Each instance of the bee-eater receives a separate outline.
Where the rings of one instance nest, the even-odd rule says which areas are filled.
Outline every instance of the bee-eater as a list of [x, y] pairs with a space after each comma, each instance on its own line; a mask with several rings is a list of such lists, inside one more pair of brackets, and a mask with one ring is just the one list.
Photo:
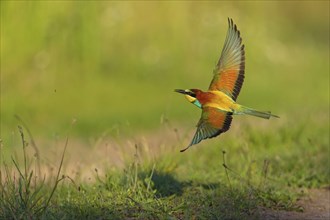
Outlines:
[[237, 27], [233, 22], [233, 20], [228, 18], [229, 27], [220, 58], [213, 72], [214, 75], [208, 90], [205, 92], [198, 89], [176, 89], [175, 92], [184, 94], [188, 101], [202, 109], [201, 117], [197, 125], [197, 130], [190, 144], [180, 152], [186, 151], [191, 146], [199, 143], [204, 139], [216, 137], [229, 129], [232, 119], [232, 115], [251, 115], [267, 119], [278, 116], [272, 114], [268, 111], [258, 111], [241, 105], [235, 102], [241, 89], [244, 80], [245, 66], [245, 56], [244, 45], [240, 36], [240, 32]]

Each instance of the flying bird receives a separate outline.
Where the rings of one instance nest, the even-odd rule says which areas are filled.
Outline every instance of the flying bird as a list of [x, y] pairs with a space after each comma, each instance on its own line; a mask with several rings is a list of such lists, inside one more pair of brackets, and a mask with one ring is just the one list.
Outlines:
[[245, 68], [245, 52], [240, 33], [232, 19], [228, 18], [228, 25], [229, 25], [226, 37], [220, 58], [215, 67], [213, 73], [214, 75], [207, 92], [199, 89], [177, 89], [174, 91], [183, 94], [184, 94], [189, 102], [202, 109], [201, 117], [198, 123], [196, 132], [190, 144], [185, 148], [180, 151], [183, 152], [193, 145], [197, 144], [205, 139], [215, 137], [227, 131], [230, 127], [233, 115], [250, 115], [266, 119], [279, 116], [274, 115], [269, 111], [259, 111], [236, 103], [237, 96], [239, 95], [244, 80]]

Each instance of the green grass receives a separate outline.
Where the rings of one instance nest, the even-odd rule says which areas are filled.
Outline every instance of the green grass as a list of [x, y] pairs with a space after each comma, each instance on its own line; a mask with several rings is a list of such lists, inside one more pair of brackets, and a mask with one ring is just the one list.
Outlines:
[[[44, 215], [45, 212], [48, 208], [51, 200], [56, 190], [58, 185], [64, 178], [60, 176], [62, 166], [66, 147], [67, 147], [67, 141], [60, 161], [58, 170], [53, 182], [51, 181], [47, 181], [45, 176], [42, 178], [40, 174], [40, 168], [39, 157], [35, 154], [37, 161], [39, 172], [35, 169], [31, 169], [30, 158], [27, 154], [27, 149], [28, 143], [25, 138], [23, 129], [20, 125], [18, 128], [21, 136], [23, 157], [23, 165], [20, 166], [17, 159], [11, 158], [14, 166], [14, 169], [10, 167], [7, 163], [1, 160], [0, 183], [1, 194], [0, 211], [0, 217], [4, 219], [10, 218], [11, 219], [26, 219], [39, 218]], [[30, 136], [32, 144], [34, 141]], [[1, 147], [1, 158], [2, 156], [2, 145]]]
[[[295, 202], [310, 188], [318, 188], [330, 185], [329, 151], [329, 2], [316, 1], [290, 2], [129, 2], [27, 2], [1, 1], [1, 87], [0, 130], [1, 144], [0, 219], [252, 219], [259, 219], [258, 208], [262, 206], [272, 209], [303, 211]], [[270, 110], [281, 117], [270, 121], [249, 117], [235, 117], [229, 131], [217, 138], [207, 140], [183, 153], [178, 152], [190, 141], [201, 112], [172, 91], [177, 88], [207, 88], [212, 76], [213, 67], [219, 57], [227, 28], [227, 17], [232, 17], [241, 32], [246, 49], [246, 79], [238, 100], [241, 104], [262, 110]], [[68, 131], [70, 130], [66, 153], [62, 163], [61, 159]], [[74, 118], [77, 122], [71, 130], [70, 122]], [[23, 127], [22, 134], [17, 125]]]
[[[120, 150], [125, 156], [126, 165], [121, 169], [111, 167], [91, 168], [95, 170], [89, 181], [76, 180], [69, 174], [64, 174], [64, 179], [58, 185], [53, 197], [42, 213], [35, 213], [28, 208], [31, 206], [21, 206], [21, 198], [14, 195], [22, 194], [19, 187], [15, 187], [21, 180], [2, 181], [2, 202], [0, 206], [0, 212], [3, 218], [21, 218], [23, 213], [28, 213], [30, 217], [45, 219], [121, 219], [125, 218], [144, 219], [189, 219], [193, 218], [202, 219], [259, 219], [258, 207], [262, 206], [278, 210], [304, 211], [302, 207], [296, 205], [296, 201], [305, 193], [307, 188], [316, 188], [328, 186], [330, 179], [330, 175], [327, 164], [329, 163], [328, 149], [328, 141], [325, 137], [328, 131], [328, 125], [320, 126], [318, 120], [310, 121], [308, 128], [302, 124], [296, 124], [289, 129], [285, 125], [278, 123], [274, 120], [275, 127], [266, 131], [261, 129], [263, 125], [250, 122], [238, 122], [242, 129], [233, 128], [231, 135], [223, 135], [220, 142], [212, 139], [201, 146], [192, 148], [184, 153], [179, 153], [178, 148], [170, 145], [164, 146], [169, 148], [167, 152], [154, 158], [150, 156], [151, 152], [157, 152], [156, 146], [138, 145], [130, 151], [124, 148]], [[54, 184], [50, 181], [41, 181], [36, 176], [36, 181], [42, 188], [44, 193], [50, 193]], [[20, 212], [8, 212], [7, 205], [9, 201], [19, 207]], [[13, 170], [19, 170], [17, 166], [10, 169], [8, 165], [1, 171], [9, 177]], [[323, 127], [316, 136], [313, 127], [318, 126]], [[238, 140], [233, 137], [239, 135], [243, 130], [249, 133], [241, 134]], [[33, 205], [36, 200], [32, 199], [28, 201]], [[180, 142], [189, 140], [186, 138], [181, 138]], [[31, 175], [38, 171], [31, 169]], [[36, 190], [31, 184], [30, 191]], [[273, 135], [273, 131], [279, 131], [277, 135]], [[45, 207], [41, 201], [38, 206]], [[38, 167], [31, 164], [27, 167]], [[13, 187], [11, 191], [5, 189]]]

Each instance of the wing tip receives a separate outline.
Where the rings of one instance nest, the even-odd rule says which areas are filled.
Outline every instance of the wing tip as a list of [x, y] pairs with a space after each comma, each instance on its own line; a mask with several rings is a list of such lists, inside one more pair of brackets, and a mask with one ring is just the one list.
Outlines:
[[180, 150], [180, 152], [184, 152], [188, 149], [190, 148], [190, 144], [189, 146], [185, 148]]
[[237, 28], [237, 26], [234, 22], [232, 18], [228, 17], [228, 24], [230, 28], [235, 30], [237, 32], [238, 31], [239, 32]]
[[228, 16], [228, 21], [229, 27], [232, 22], [232, 19], [229, 17]]

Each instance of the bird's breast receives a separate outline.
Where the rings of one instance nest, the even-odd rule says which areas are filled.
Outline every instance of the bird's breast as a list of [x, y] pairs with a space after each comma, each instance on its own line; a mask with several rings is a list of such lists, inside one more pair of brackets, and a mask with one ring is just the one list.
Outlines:
[[236, 104], [234, 100], [230, 97], [224, 93], [220, 91], [209, 91], [202, 94], [201, 97], [197, 97], [198, 101], [199, 100], [203, 107], [211, 107], [216, 108], [223, 111], [230, 112], [234, 109]]

